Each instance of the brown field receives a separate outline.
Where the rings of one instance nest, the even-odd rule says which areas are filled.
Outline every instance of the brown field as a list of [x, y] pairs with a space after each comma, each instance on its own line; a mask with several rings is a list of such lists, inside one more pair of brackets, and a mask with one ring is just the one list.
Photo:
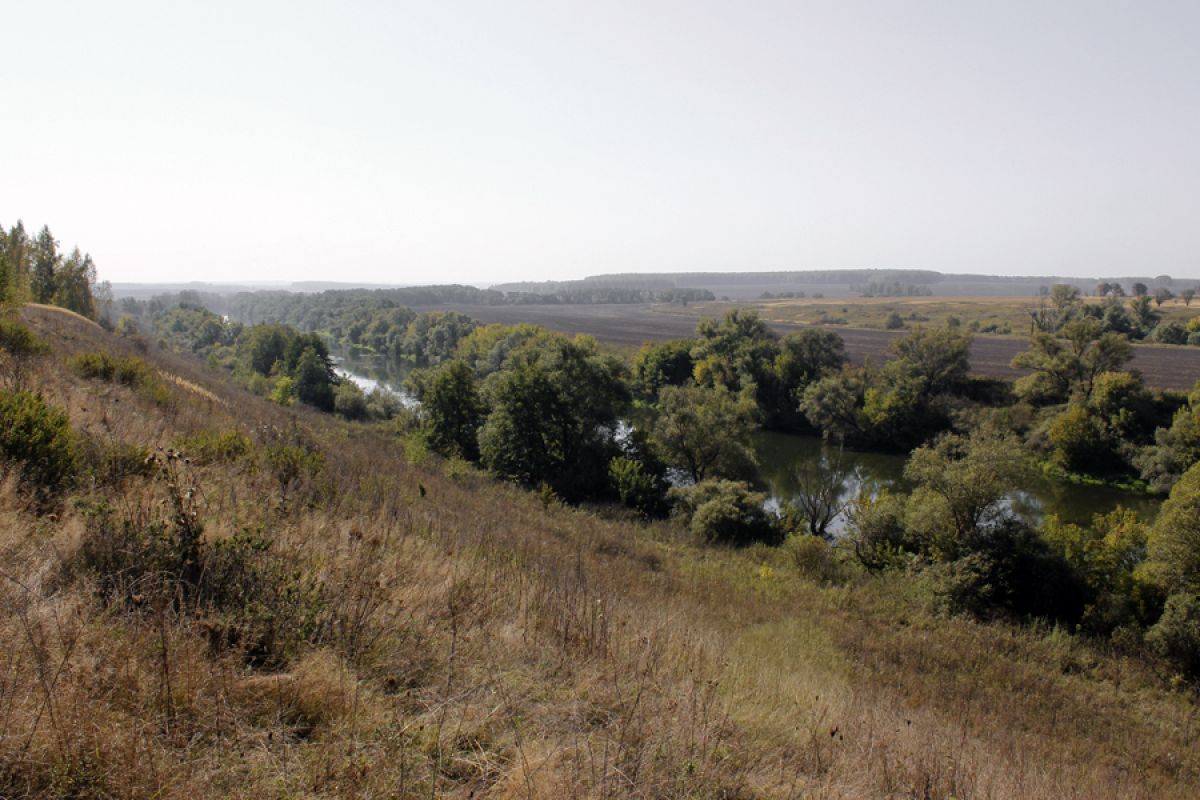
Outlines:
[[[219, 635], [221, 618], [135, 595], [131, 605], [105, 604], [77, 555], [92, 528], [88, 509], [105, 502], [130, 522], [165, 518], [170, 484], [112, 462], [50, 512], [29, 502], [0, 468], [0, 798], [151, 798], [447, 797], [552, 800], [559, 798], [994, 798], [1196, 798], [1200, 792], [1200, 716], [1195, 695], [1175, 686], [1163, 665], [1108, 650], [1060, 631], [937, 616], [910, 582], [856, 573], [829, 557], [787, 547], [735, 551], [697, 546], [669, 523], [647, 525], [557, 505], [432, 456], [388, 425], [349, 424], [305, 409], [281, 408], [233, 386], [198, 362], [116, 339], [48, 308], [23, 312], [54, 348], [33, 376], [38, 390], [106, 448], [170, 446], [181, 436], [237, 429], [255, 442], [251, 451], [225, 463], [194, 463], [183, 469], [207, 542], [253, 528], [270, 536], [269, 555], [322, 586], [321, 624], [277, 663], [257, 663]], [[70, 354], [99, 348], [146, 358], [171, 390], [166, 400], [76, 377], [65, 365]], [[284, 481], [261, 456], [263, 428], [305, 430], [324, 457], [322, 472]]]
[[[693, 336], [699, 317], [722, 315], [731, 304], [701, 304], [693, 307], [638, 305], [596, 305], [446, 306], [488, 323], [534, 323], [565, 333], [590, 335], [603, 342], [626, 346]], [[1190, 390], [1200, 378], [1200, 348], [1183, 346], [1137, 345], [1131, 367], [1139, 371], [1148, 385], [1162, 389]], [[1025, 372], [1008, 366], [1014, 356], [1028, 347], [1025, 338], [979, 334], [975, 337], [971, 350], [972, 369], [979, 375], [1007, 379], [1018, 377]], [[886, 359], [891, 340], [905, 333], [837, 325], [830, 327], [842, 335], [850, 359], [859, 364], [867, 358]], [[801, 329], [807, 325], [773, 319], [762, 310], [772, 328], [782, 334]], [[1011, 305], [1013, 298], [984, 298], [979, 301]], [[942, 302], [944, 298], [915, 298], [914, 303]], [[826, 300], [840, 309], [846, 303], [842, 300]]]

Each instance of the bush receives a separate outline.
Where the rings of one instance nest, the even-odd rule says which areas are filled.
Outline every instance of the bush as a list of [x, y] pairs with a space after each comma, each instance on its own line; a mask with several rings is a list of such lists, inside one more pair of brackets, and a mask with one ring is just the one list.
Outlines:
[[1200, 331], [1199, 331], [1188, 334], [1187, 344], [1191, 346], [1200, 346]]
[[75, 564], [95, 578], [95, 585], [103, 603], [135, 613], [168, 611], [201, 619], [212, 648], [240, 650], [251, 663], [281, 666], [297, 643], [317, 632], [323, 600], [319, 584], [272, 551], [272, 542], [258, 529], [244, 529], [228, 539], [213, 542], [205, 541], [194, 500], [197, 495], [177, 453], [166, 450], [152, 460], [167, 489], [166, 516], [157, 516], [143, 509], [119, 515], [107, 504], [82, 508], [89, 522]]
[[905, 501], [903, 496], [882, 489], [875, 497], [861, 493], [850, 505], [847, 512], [848, 522], [847, 539], [853, 548], [856, 558], [868, 570], [876, 571], [903, 565], [907, 559], [906, 554], [917, 549], [909, 540], [904, 527]]
[[931, 580], [934, 595], [947, 610], [987, 618], [1002, 614], [1028, 618], [1045, 618], [1073, 623], [1081, 617], [1088, 595], [1084, 584], [1062, 557], [1052, 552], [1037, 532], [1019, 520], [1009, 519], [971, 538], [960, 558], [927, 567], [925, 575]]
[[97, 351], [81, 353], [68, 360], [68, 364], [76, 373], [85, 378], [112, 381], [128, 386], [136, 386], [151, 378], [151, 368], [141, 359], [134, 357], [125, 357], [117, 358], [107, 353]]
[[609, 464], [609, 478], [622, 504], [646, 517], [660, 516], [664, 510], [664, 481], [646, 469], [640, 461], [622, 456], [611, 460]]
[[904, 320], [897, 312], [893, 311], [887, 315], [885, 322], [885, 328], [888, 330], [899, 330], [904, 328]]
[[847, 568], [839, 559], [836, 549], [821, 537], [805, 534], [796, 534], [789, 537], [785, 545], [793, 560], [798, 571], [812, 580], [823, 583], [841, 583], [847, 578]]
[[24, 380], [32, 359], [47, 352], [49, 347], [27, 327], [12, 320], [0, 319], [0, 379], [11, 389], [15, 391], [24, 388]]
[[231, 463], [241, 458], [251, 451], [251, 443], [250, 438], [235, 428], [231, 428], [221, 432], [203, 431], [176, 439], [176, 447], [197, 464], [212, 463]]
[[1164, 322], [1155, 327], [1150, 337], [1152, 341], [1165, 344], [1183, 344], [1187, 343], [1188, 333], [1185, 326], [1178, 322], [1172, 321], [1170, 322]]
[[365, 420], [369, 415], [366, 397], [360, 388], [349, 381], [344, 381], [336, 390], [334, 396], [334, 412], [348, 420]]
[[777, 545], [782, 539], [782, 532], [765, 510], [766, 494], [752, 491], [744, 481], [708, 480], [692, 486], [673, 488], [668, 495], [675, 501], [678, 513], [695, 536], [704, 543], [743, 546], [759, 542]]
[[1105, 471], [1104, 467], [1111, 464], [1113, 447], [1104, 425], [1081, 406], [1072, 406], [1053, 419], [1047, 435], [1055, 448], [1052, 459], [1056, 465], [1067, 471], [1092, 474]]
[[1146, 638], [1149, 645], [1156, 651], [1176, 664], [1188, 677], [1200, 677], [1200, 596], [1189, 593], [1177, 593], [1169, 596], [1159, 621], [1151, 628]]
[[39, 396], [26, 392], [0, 391], [0, 458], [20, 464], [22, 482], [43, 492], [56, 493], [68, 487], [74, 482], [79, 468], [78, 439], [70, 424], [66, 412], [48, 404]]
[[113, 382], [139, 390], [140, 395], [153, 402], [162, 406], [170, 401], [170, 395], [167, 389], [158, 379], [153, 368], [141, 359], [133, 356], [123, 357], [115, 357], [107, 353], [97, 351], [81, 353], [68, 360], [68, 366], [83, 378]]
[[103, 439], [98, 437], [85, 434], [80, 437], [80, 456], [81, 472], [86, 471], [90, 478], [101, 486], [116, 486], [129, 477], [146, 476], [152, 473], [153, 469], [151, 458], [152, 452], [144, 447], [124, 442]]
[[296, 401], [296, 390], [295, 381], [290, 377], [286, 376], [282, 376], [277, 381], [268, 398], [278, 404], [284, 406], [290, 406]]

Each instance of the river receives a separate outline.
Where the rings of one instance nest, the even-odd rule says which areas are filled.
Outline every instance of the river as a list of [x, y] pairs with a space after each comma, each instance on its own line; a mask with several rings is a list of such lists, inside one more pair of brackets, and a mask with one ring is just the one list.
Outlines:
[[[1086, 523], [1097, 513], [1107, 513], [1119, 505], [1136, 510], [1144, 520], [1150, 521], [1157, 513], [1161, 500], [1155, 497], [1102, 486], [1081, 485], [1038, 477], [1031, 486], [1009, 498], [1012, 508], [1035, 525], [1046, 515], [1054, 514], [1069, 522]], [[752, 445], [759, 464], [759, 474], [768, 494], [768, 505], [777, 509], [781, 501], [795, 497], [799, 490], [797, 468], [818, 461], [823, 455], [839, 457], [827, 450], [819, 437], [760, 431], [753, 436]], [[850, 473], [843, 486], [842, 499], [852, 498], [862, 487], [874, 492], [883, 487], [907, 493], [913, 487], [903, 479], [904, 455], [845, 450], [840, 455], [843, 467]], [[385, 376], [366, 362], [338, 359], [337, 372], [369, 392], [380, 386], [397, 394], [406, 406], [411, 407], [418, 402], [403, 386], [402, 377], [397, 375]], [[840, 515], [830, 526], [830, 532], [837, 536], [844, 528], [846, 520]]]

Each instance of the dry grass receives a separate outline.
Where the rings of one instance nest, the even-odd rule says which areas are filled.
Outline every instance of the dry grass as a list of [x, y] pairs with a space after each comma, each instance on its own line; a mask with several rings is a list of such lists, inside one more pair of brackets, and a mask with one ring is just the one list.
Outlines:
[[[324, 456], [324, 469], [284, 483], [253, 453], [234, 462], [187, 465], [208, 539], [223, 540], [250, 526], [269, 535], [274, 556], [321, 587], [321, 621], [280, 663], [268, 668], [214, 639], [212, 619], [193, 610], [155, 602], [133, 609], [101, 603], [89, 575], [71, 567], [91, 522], [70, 499], [52, 515], [36, 514], [8, 478], [0, 490], [0, 797], [612, 797], [1184, 798], [1200, 791], [1199, 721], [1193, 696], [1171, 689], [1151, 665], [1100, 652], [1064, 635], [929, 616], [909, 583], [859, 577], [836, 587], [813, 582], [782, 550], [727, 551], [695, 548], [671, 528], [607, 521], [585, 511], [555, 507], [461, 467], [426, 458], [415, 466], [389, 431], [272, 405], [222, 381], [194, 362], [154, 351], [142, 354], [176, 385], [172, 404], [151, 404], [126, 387], [80, 381], [63, 367], [70, 354], [102, 346], [119, 354], [136, 353], [138, 344], [107, 338], [63, 315], [29, 308], [23, 314], [54, 346], [35, 379], [49, 400], [68, 409], [76, 426], [108, 442], [165, 447], [185, 436], [237, 428], [262, 445], [266, 431], [304, 429]], [[167, 487], [150, 475], [86, 485], [80, 492], [126, 513], [161, 514]]]

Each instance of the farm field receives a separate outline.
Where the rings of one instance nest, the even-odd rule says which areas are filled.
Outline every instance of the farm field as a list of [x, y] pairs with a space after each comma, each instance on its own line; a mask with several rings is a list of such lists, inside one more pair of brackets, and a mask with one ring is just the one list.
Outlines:
[[[610, 344], [636, 346], [648, 341], [661, 341], [692, 336], [699, 318], [722, 316], [728, 309], [748, 304], [708, 303], [685, 307], [656, 305], [524, 305], [506, 306], [446, 305], [438, 308], [458, 310], [486, 323], [534, 323], [566, 333], [584, 333]], [[954, 312], [966, 323], [975, 317], [961, 311], [964, 306], [996, 307], [995, 314], [1011, 314], [1028, 306], [1028, 299], [1000, 298], [978, 298], [948, 301], [943, 298], [858, 300], [764, 301], [753, 305], [778, 333], [791, 332], [818, 322], [805, 315], [842, 315], [841, 308], [877, 306], [903, 307], [909, 314], [919, 308], [928, 319], [920, 324], [938, 325]], [[1141, 372], [1148, 386], [1170, 389], [1190, 389], [1200, 377], [1200, 348], [1180, 346], [1137, 345], [1131, 367]], [[971, 366], [978, 375], [1009, 379], [1025, 374], [1009, 366], [1013, 356], [1027, 348], [1026, 337], [979, 334], [971, 347]], [[849, 324], [836, 325], [852, 361], [859, 362], [869, 357], [886, 357], [890, 341], [905, 332], [869, 328], [861, 316]], [[1162, 310], [1178, 314], [1174, 304], [1167, 304]], [[1179, 304], [1178, 311], [1190, 311]], [[811, 304], [817, 311], [805, 310]]]
[[[1022, 337], [1029, 332], [1031, 321], [1030, 310], [1038, 305], [1039, 298], [1027, 296], [934, 297], [882, 297], [779, 299], [757, 300], [752, 303], [764, 319], [809, 324], [844, 324], [855, 327], [885, 329], [887, 318], [893, 313], [899, 315], [907, 327], [917, 324], [942, 325], [954, 317], [964, 325], [977, 323], [981, 333], [1015, 334]], [[1189, 306], [1176, 298], [1156, 308], [1164, 321], [1186, 322], [1194, 316], [1200, 315], [1200, 303]], [[721, 313], [733, 303], [705, 303], [694, 306], [702, 313]], [[1103, 299], [1085, 296], [1082, 301], [1091, 305], [1099, 305]]]

